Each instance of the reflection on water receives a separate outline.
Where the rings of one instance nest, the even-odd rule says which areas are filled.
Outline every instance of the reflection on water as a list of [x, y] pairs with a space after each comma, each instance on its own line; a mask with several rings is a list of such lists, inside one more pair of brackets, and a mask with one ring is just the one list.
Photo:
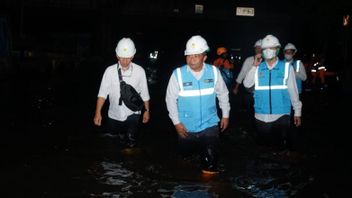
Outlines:
[[314, 180], [313, 176], [305, 172], [303, 168], [293, 163], [289, 163], [278, 156], [277, 152], [270, 152], [262, 154], [260, 158], [248, 160], [244, 163], [246, 168], [241, 175], [237, 176], [233, 178], [233, 187], [238, 190], [247, 194], [254, 197], [291, 197], [296, 195]]
[[98, 175], [98, 181], [104, 184], [108, 185], [112, 185], [118, 187], [112, 192], [103, 192], [103, 196], [113, 197], [118, 196], [122, 197], [126, 197], [131, 196], [135, 194], [142, 193], [147, 189], [153, 189], [156, 184], [156, 181], [151, 180], [147, 178], [143, 178], [139, 173], [131, 171], [124, 167], [124, 163], [101, 162], [100, 167], [101, 165], [101, 175]]
[[129, 170], [123, 162], [111, 162], [103, 161], [97, 167], [98, 171], [95, 172], [95, 176], [97, 180], [101, 183], [106, 185], [110, 185], [115, 187], [113, 191], [107, 192], [103, 192], [100, 194], [91, 194], [92, 197], [138, 197], [144, 194], [149, 196], [168, 197], [173, 197], [177, 198], [182, 197], [218, 197], [215, 193], [209, 192], [211, 185], [206, 183], [191, 182], [183, 181], [163, 180], [160, 175], [155, 177], [155, 179], [151, 177], [144, 176], [140, 173], [136, 171]]
[[288, 164], [281, 164], [276, 162], [259, 160], [253, 160], [246, 163], [248, 164], [247, 169], [243, 175], [238, 176], [233, 178], [233, 187], [238, 190], [254, 197], [290, 197], [295, 195], [306, 186], [313, 181], [313, 178], [308, 176], [304, 174], [302, 169], [292, 166]]
[[219, 196], [214, 193], [209, 193], [208, 190], [212, 187], [209, 185], [202, 185], [198, 184], [193, 185], [189, 184], [190, 185], [181, 185], [177, 186], [174, 188], [174, 192], [172, 195], [172, 197], [179, 198], [183, 197], [188, 198], [186, 197], [206, 198], [210, 198], [217, 197]]
[[[98, 182], [106, 186], [113, 187], [98, 193], [91, 193], [92, 197], [170, 197], [201, 197], [201, 198], [226, 196], [233, 194], [241, 195], [241, 197], [293, 197], [315, 180], [300, 167], [274, 158], [275, 154], [271, 153], [267, 153], [260, 158], [243, 160], [245, 169], [238, 173], [234, 173], [229, 170], [223, 170], [218, 177], [208, 178], [201, 177], [199, 173], [193, 172], [193, 175], [181, 176], [172, 171], [168, 172], [162, 169], [165, 167], [149, 164], [151, 162], [144, 162], [144, 168], [140, 168], [140, 160], [136, 159], [123, 160], [120, 162], [106, 160], [98, 163], [95, 168], [94, 176]], [[176, 160], [173, 162], [167, 162], [176, 166], [180, 166]], [[179, 167], [185, 171], [187, 171], [187, 167]], [[176, 167], [169, 167], [171, 171]], [[191, 163], [188, 168], [192, 169]], [[231, 167], [226, 168], [231, 170]]]
[[123, 168], [121, 164], [117, 164], [105, 162], [102, 162], [101, 166], [105, 172], [103, 176], [98, 179], [103, 183], [111, 185], [115, 185], [122, 186], [127, 183], [127, 182], [122, 179], [124, 179], [133, 178], [134, 174], [133, 172]]

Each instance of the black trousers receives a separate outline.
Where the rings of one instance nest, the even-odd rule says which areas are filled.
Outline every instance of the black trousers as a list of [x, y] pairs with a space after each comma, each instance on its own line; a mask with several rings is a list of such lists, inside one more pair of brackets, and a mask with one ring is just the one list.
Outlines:
[[214, 126], [206, 129], [200, 132], [196, 133], [191, 133], [185, 138], [178, 137], [178, 148], [179, 154], [186, 156], [195, 154], [199, 155], [202, 162], [202, 168], [207, 169], [217, 169], [218, 157], [219, 141], [220, 143], [219, 136], [219, 130], [218, 126]]
[[115, 134], [117, 134], [119, 141], [120, 145], [123, 147], [129, 147], [131, 148], [136, 146], [137, 142], [138, 126], [139, 128], [140, 115], [136, 114], [132, 114], [124, 121], [120, 121], [109, 118], [107, 124], [107, 129], [108, 133]]
[[266, 123], [256, 119], [257, 137], [257, 141], [260, 145], [271, 146], [280, 149], [285, 148], [292, 149], [294, 148], [294, 144], [298, 141], [296, 139], [295, 131], [291, 129], [290, 124], [291, 126], [291, 117], [288, 115], [284, 115], [277, 120], [273, 122]]

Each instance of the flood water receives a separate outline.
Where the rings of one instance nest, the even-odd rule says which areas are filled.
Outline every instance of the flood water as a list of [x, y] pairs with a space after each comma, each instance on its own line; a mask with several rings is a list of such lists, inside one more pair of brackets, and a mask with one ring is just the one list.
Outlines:
[[303, 94], [303, 125], [300, 129], [300, 154], [288, 156], [286, 152], [279, 152], [255, 145], [253, 134], [254, 130], [250, 114], [243, 109], [241, 94], [232, 98], [231, 127], [221, 135], [221, 147], [220, 174], [211, 177], [201, 174], [198, 167], [199, 161], [196, 157], [181, 158], [175, 154], [176, 136], [173, 126], [167, 115], [164, 99], [168, 73], [158, 74], [166, 76], [157, 83], [149, 86], [151, 95], [151, 122], [141, 127], [139, 138], [139, 147], [131, 150], [121, 150], [114, 135], [105, 133], [104, 128], [94, 127], [92, 121], [95, 108], [95, 103], [101, 77], [105, 68], [101, 63], [89, 62], [76, 67], [64, 68], [55, 71], [29, 68], [30, 65], [19, 65], [15, 72], [0, 76], [1, 95], [1, 159], [2, 190], [1, 197], [325, 197], [344, 197], [349, 192], [351, 176], [348, 147], [350, 130], [343, 128], [348, 127], [351, 97], [333, 89], [323, 92], [308, 92]]

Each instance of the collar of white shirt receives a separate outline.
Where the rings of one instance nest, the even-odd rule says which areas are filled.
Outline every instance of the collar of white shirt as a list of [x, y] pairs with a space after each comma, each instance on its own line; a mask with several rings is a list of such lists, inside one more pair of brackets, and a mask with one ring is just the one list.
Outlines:
[[204, 62], [201, 70], [197, 72], [191, 69], [189, 65], [187, 65], [187, 70], [191, 72], [196, 79], [199, 80], [203, 74], [206, 68], [205, 65], [205, 64]]
[[267, 62], [266, 64], [268, 69], [271, 70], [277, 65], [278, 61], [277, 59], [276, 61], [271, 67]]
[[127, 70], [123, 70], [121, 65], [119, 63], [119, 69], [121, 69], [122, 75], [124, 77], [130, 77], [132, 74], [133, 69], [133, 65], [134, 64], [130, 63]]

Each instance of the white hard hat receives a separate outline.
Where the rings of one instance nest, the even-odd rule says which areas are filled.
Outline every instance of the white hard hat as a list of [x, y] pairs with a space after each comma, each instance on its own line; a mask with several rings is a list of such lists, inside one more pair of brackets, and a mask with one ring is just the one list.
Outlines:
[[258, 39], [254, 45], [254, 47], [261, 47], [262, 43], [262, 39], [259, 39], [259, 41]]
[[115, 48], [116, 54], [117, 56], [123, 58], [129, 58], [133, 57], [136, 52], [136, 49], [133, 41], [129, 38], [122, 38], [118, 43], [116, 49]]
[[291, 43], [287, 43], [285, 47], [284, 46], [284, 50], [292, 50], [297, 51], [296, 47], [294, 47], [296, 46]]
[[274, 36], [272, 35], [268, 35], [262, 40], [262, 44], [261, 46], [263, 49], [273, 47], [279, 47], [282, 45], [278, 42], [280, 41]]
[[192, 36], [187, 42], [186, 47], [186, 51], [185, 49], [184, 55], [188, 55], [199, 54], [203, 53], [209, 50], [209, 48], [205, 39], [199, 35], [195, 35], [197, 36]]

